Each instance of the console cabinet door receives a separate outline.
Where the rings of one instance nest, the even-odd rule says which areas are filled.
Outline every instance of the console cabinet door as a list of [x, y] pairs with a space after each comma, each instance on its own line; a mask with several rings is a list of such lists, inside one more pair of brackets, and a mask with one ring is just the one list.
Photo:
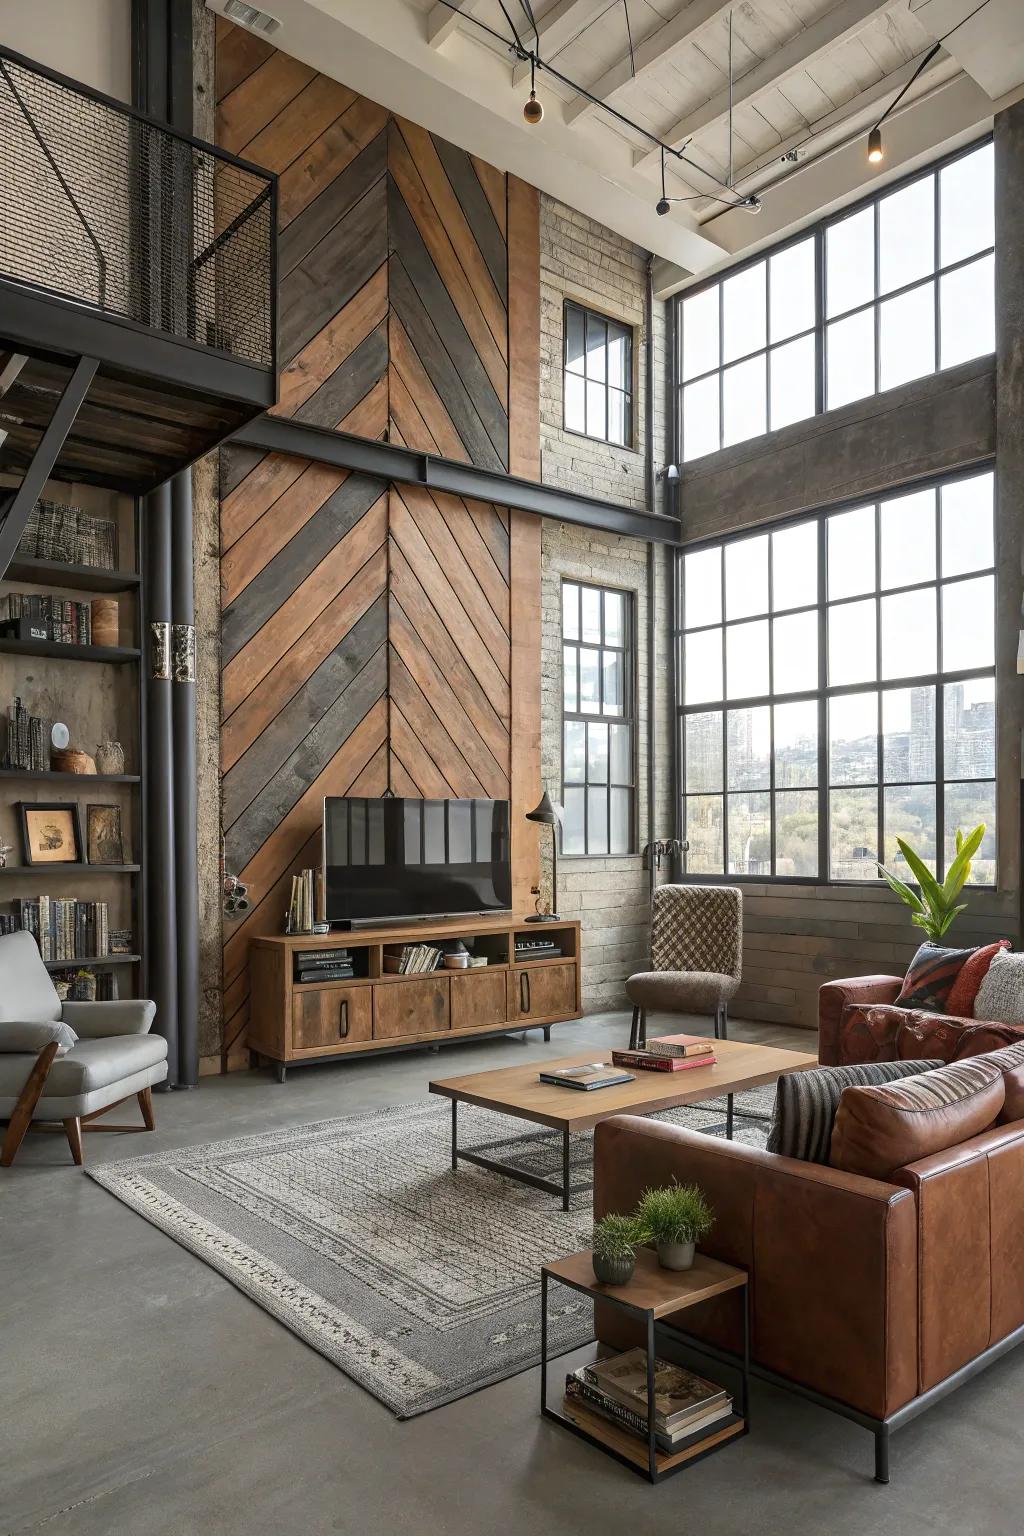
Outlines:
[[309, 991], [296, 991], [293, 995], [291, 1054], [298, 1054], [323, 1051], [340, 1046], [370, 1040], [372, 1036], [372, 1010], [371, 987], [324, 987]]
[[456, 1030], [482, 1028], [504, 1023], [506, 1019], [506, 975], [504, 971], [480, 969], [454, 973], [450, 979], [451, 997], [451, 1029]]
[[550, 1017], [560, 1015], [576, 1015], [576, 972], [573, 964], [517, 968], [507, 973], [509, 1020]]
[[449, 982], [447, 977], [432, 977], [419, 980], [404, 980], [373, 986], [374, 1002], [373, 1034], [375, 1039], [390, 1038], [447, 1031], [450, 1026], [449, 999]]

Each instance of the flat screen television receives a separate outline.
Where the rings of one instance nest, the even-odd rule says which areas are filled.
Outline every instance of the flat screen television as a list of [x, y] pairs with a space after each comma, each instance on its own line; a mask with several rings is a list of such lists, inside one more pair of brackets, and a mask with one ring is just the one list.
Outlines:
[[324, 808], [324, 896], [326, 921], [341, 924], [509, 911], [511, 907], [510, 811], [508, 800], [327, 797]]

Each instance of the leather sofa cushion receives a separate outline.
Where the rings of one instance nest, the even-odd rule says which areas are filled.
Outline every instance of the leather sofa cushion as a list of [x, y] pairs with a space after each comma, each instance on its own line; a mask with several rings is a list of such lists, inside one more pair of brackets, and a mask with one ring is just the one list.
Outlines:
[[896, 1000], [898, 1005], [938, 1013], [947, 1012], [947, 998], [964, 965], [975, 952], [975, 948], [959, 949], [926, 942], [920, 946], [909, 966], [902, 988]]
[[767, 1151], [807, 1162], [828, 1165], [834, 1121], [843, 1091], [849, 1086], [878, 1085], [944, 1065], [940, 1060], [930, 1062], [906, 1061], [884, 1061], [828, 1067], [809, 1071], [784, 1074], [778, 1081], [773, 1116], [766, 1147]]
[[946, 1012], [951, 1015], [966, 1018], [975, 1018], [975, 1006], [977, 994], [996, 955], [1011, 946], [1009, 940], [1003, 939], [978, 948], [963, 965], [946, 1000]]
[[849, 1002], [843, 1008], [837, 1032], [839, 1060], [843, 1064], [867, 1063], [898, 1060], [896, 1045], [899, 1030], [906, 1017], [906, 1011], [893, 1003]]
[[966, 1024], [960, 1033], [954, 1060], [957, 1060], [997, 1052], [1024, 1039], [1024, 1026], [979, 1021]]
[[896, 1054], [899, 1059], [906, 1060], [939, 1058], [947, 1064], [956, 1059], [964, 1033], [970, 1026], [966, 1019], [920, 1010], [900, 1010], [904, 1015], [896, 1036]]
[[832, 1136], [829, 1162], [834, 1168], [888, 1181], [896, 1170], [972, 1138], [994, 1124], [1006, 1100], [1002, 1069], [987, 1056], [953, 1063], [882, 1086], [849, 1087], [843, 1090]]
[[[1005, 1098], [1003, 1107], [998, 1117], [999, 1125], [1024, 1119], [1024, 1038], [1018, 1038], [1016, 1042], [994, 1049], [983, 1044], [984, 1037], [994, 1029], [1009, 1029], [1011, 1026], [979, 1026], [977, 1035], [970, 1034], [965, 1039], [961, 1056], [966, 1057], [987, 1050], [984, 1060], [997, 1064], [1003, 1073]], [[966, 1048], [973, 1044], [978, 1044], [978, 1051], [971, 1051]]]
[[[155, 1035], [79, 1039], [69, 1054], [55, 1060], [46, 1079], [41, 1104], [47, 1097], [73, 1098], [105, 1088], [165, 1060], [167, 1055], [167, 1042], [163, 1037]], [[0, 1057], [0, 1097], [20, 1094], [26, 1076], [25, 1057]]]

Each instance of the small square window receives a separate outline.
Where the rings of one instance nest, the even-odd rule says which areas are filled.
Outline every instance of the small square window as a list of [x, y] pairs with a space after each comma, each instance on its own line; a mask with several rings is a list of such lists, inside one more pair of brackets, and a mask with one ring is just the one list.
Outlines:
[[566, 430], [617, 446], [633, 447], [633, 332], [631, 328], [570, 301], [564, 304], [563, 393], [563, 422]]

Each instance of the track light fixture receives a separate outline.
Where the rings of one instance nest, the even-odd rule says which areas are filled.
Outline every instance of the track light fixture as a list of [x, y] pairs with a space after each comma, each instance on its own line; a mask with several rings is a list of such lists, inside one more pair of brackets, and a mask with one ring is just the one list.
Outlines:
[[884, 153], [881, 130], [880, 126], [875, 126], [869, 131], [867, 158], [870, 164], [877, 164], [883, 161]]
[[670, 204], [666, 192], [665, 169], [665, 152], [662, 146], [660, 155], [661, 169], [661, 197], [656, 205], [656, 213], [661, 216], [667, 215], [670, 210]]
[[544, 115], [544, 108], [542, 103], [537, 99], [535, 87], [535, 59], [532, 55], [530, 60], [531, 68], [531, 86], [529, 98], [523, 109], [523, 115], [526, 122], [532, 126], [539, 124], [542, 120]]

